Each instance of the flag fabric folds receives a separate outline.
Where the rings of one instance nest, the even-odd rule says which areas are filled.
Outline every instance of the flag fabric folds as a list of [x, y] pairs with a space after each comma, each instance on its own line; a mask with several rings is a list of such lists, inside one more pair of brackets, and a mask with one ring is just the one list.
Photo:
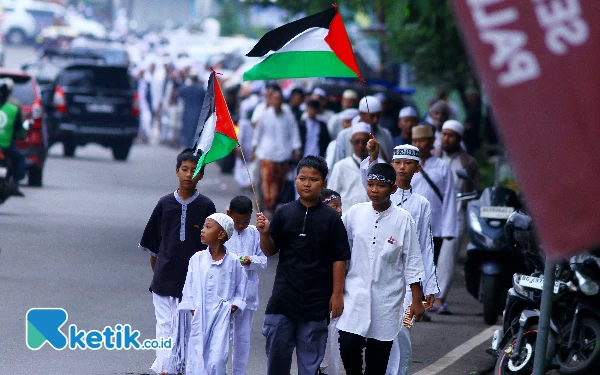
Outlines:
[[246, 56], [251, 57], [261, 57], [273, 52], [260, 62], [244, 73], [244, 81], [253, 80], [267, 80], [289, 78], [328, 77], [361, 77], [348, 36], [338, 10], [335, 6], [329, 9], [284, 25], [266, 33]]
[[194, 177], [198, 174], [201, 168], [207, 164], [223, 158], [230, 154], [238, 145], [238, 140], [234, 129], [234, 125], [229, 112], [222, 92], [214, 70], [209, 77], [207, 90], [202, 107], [201, 113], [195, 137], [195, 152], [201, 155], [195, 172]]

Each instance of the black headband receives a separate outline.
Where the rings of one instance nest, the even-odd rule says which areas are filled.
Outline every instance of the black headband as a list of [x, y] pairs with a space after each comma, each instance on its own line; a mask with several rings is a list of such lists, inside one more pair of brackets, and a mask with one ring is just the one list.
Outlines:
[[374, 173], [368, 174], [367, 179], [368, 180], [370, 180], [381, 181], [385, 183], [393, 186], [396, 183], [385, 176], [380, 174]]
[[336, 194], [332, 194], [324, 199], [323, 198], [323, 203], [326, 204], [327, 204], [336, 199], [340, 199], [342, 197]]

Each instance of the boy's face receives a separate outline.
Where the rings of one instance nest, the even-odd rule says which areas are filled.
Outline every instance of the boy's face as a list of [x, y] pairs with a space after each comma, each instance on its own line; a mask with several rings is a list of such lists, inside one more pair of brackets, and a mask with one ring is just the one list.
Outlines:
[[339, 215], [342, 216], [342, 203], [341, 198], [338, 198], [333, 200], [327, 203], [328, 206], [334, 208]]
[[316, 117], [317, 112], [316, 108], [315, 108], [311, 106], [307, 106], [306, 111], [308, 118], [313, 119]]
[[234, 223], [234, 229], [239, 232], [242, 232], [249, 226], [251, 219], [252, 212], [245, 214], [235, 213], [228, 212], [228, 214], [232, 219]]
[[324, 181], [321, 175], [317, 169], [305, 167], [298, 172], [298, 174], [296, 177], [296, 188], [300, 198], [306, 201], [311, 201], [318, 200], [322, 191], [324, 187]]
[[408, 159], [394, 159], [391, 164], [396, 171], [397, 179], [400, 179], [402, 181], [410, 182], [412, 179], [415, 173], [419, 172], [421, 168], [419, 164], [416, 160]]
[[203, 176], [199, 173], [195, 180], [193, 179], [193, 175], [197, 166], [197, 162], [192, 161], [188, 160], [184, 160], [181, 165], [176, 171], [176, 175], [178, 176], [179, 180], [180, 187], [187, 189], [194, 189], [197, 183]]
[[374, 180], [367, 180], [367, 194], [369, 198], [373, 204], [382, 204], [388, 201], [391, 195], [396, 191], [397, 187], [388, 184], [382, 181]]
[[220, 225], [215, 220], [207, 218], [201, 231], [201, 243], [208, 245], [214, 244], [220, 240], [225, 240], [227, 235]]

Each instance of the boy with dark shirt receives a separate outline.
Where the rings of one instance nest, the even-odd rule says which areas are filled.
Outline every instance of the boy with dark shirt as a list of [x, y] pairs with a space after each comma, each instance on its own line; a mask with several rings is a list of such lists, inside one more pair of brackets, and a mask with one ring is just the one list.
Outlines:
[[267, 305], [263, 333], [266, 338], [267, 374], [271, 375], [290, 374], [292, 354], [296, 348], [299, 375], [315, 375], [324, 356], [327, 338], [329, 314], [334, 320], [343, 312], [343, 294], [346, 266], [346, 261], [350, 259], [350, 253], [347, 234], [339, 214], [332, 208], [321, 202], [320, 197], [328, 171], [327, 164], [322, 157], [308, 156], [300, 161], [297, 168], [296, 186], [300, 199], [282, 206], [275, 213], [271, 223], [263, 214], [258, 214], [256, 226], [260, 233], [260, 245], [265, 255], [271, 256], [279, 252], [279, 260], [272, 295]]
[[[193, 254], [207, 247], [200, 242], [200, 232], [207, 217], [216, 212], [214, 203], [208, 198], [196, 191], [196, 184], [203, 178], [204, 169], [193, 179], [193, 175], [200, 155], [195, 156], [193, 149], [185, 149], [177, 156], [176, 174], [179, 179], [179, 187], [175, 192], [162, 197], [154, 209], [148, 222], [139, 245], [140, 249], [150, 253], [150, 263], [154, 274], [150, 288], [152, 293], [156, 319], [156, 338], [175, 338], [180, 324], [185, 324], [186, 315], [181, 313], [176, 320], [178, 305], [181, 299], [189, 261]], [[157, 357], [150, 369], [160, 374], [177, 374], [186, 358], [174, 358], [168, 350], [157, 350]]]

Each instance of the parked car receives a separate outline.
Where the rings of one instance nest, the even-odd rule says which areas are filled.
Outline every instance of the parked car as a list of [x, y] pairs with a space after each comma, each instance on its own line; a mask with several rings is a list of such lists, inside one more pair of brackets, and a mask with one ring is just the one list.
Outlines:
[[23, 118], [26, 121], [30, 124], [26, 132], [26, 140], [17, 140], [16, 144], [25, 157], [28, 173], [28, 185], [37, 187], [42, 186], [43, 180], [43, 172], [48, 150], [47, 130], [45, 125], [40, 93], [36, 80], [28, 74], [20, 72], [13, 72], [0, 70], [0, 78], [10, 77], [14, 82], [12, 94], [12, 98], [20, 104]]
[[[73, 157], [77, 147], [89, 143], [97, 143], [111, 149], [115, 160], [127, 160], [134, 138], [138, 135], [139, 119], [139, 105], [137, 91], [126, 66], [110, 66], [99, 63], [70, 61], [61, 66], [53, 80], [47, 80], [42, 93], [43, 105], [47, 115], [49, 144], [62, 143], [65, 157]], [[60, 62], [52, 61], [55, 66]]]
[[30, 0], [32, 1], [3, 1], [0, 3], [3, 7], [3, 21], [1, 27], [2, 33], [9, 44], [22, 44], [33, 40], [40, 31], [45, 28], [54, 24], [55, 20], [64, 18], [65, 8], [59, 5], [42, 1]]

